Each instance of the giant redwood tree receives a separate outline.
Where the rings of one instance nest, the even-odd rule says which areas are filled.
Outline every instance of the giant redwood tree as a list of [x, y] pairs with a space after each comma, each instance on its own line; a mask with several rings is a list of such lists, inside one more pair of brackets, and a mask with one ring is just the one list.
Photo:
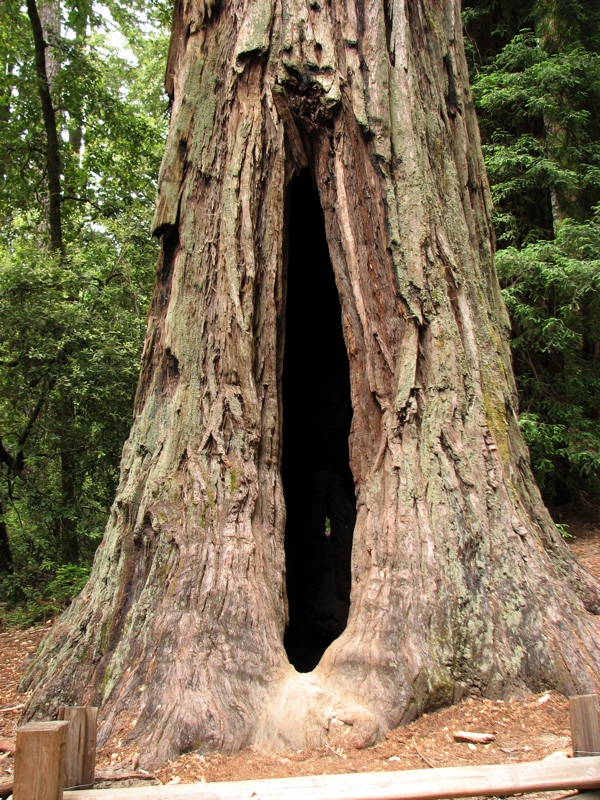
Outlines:
[[469, 691], [495, 696], [527, 690], [589, 691], [598, 682], [600, 587], [571, 557], [541, 502], [518, 429], [505, 314], [494, 270], [489, 197], [464, 58], [458, 0], [177, 0], [166, 83], [172, 99], [171, 130], [161, 171], [155, 230], [162, 244], [130, 439], [124, 449], [120, 486], [89, 584], [51, 632], [29, 673], [30, 713], [48, 713], [61, 702], [101, 703], [104, 739], [117, 732], [135, 739], [148, 764], [190, 749], [232, 751], [247, 745], [300, 747], [341, 735], [360, 746], [429, 708], [453, 702]]

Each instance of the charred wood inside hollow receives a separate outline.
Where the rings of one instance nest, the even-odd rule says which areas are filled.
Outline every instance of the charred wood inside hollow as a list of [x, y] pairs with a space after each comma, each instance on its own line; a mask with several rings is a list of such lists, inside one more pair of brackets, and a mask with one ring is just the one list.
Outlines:
[[282, 476], [287, 515], [285, 542], [289, 624], [284, 638], [288, 657], [298, 671], [310, 671], [316, 666], [327, 646], [343, 632], [347, 622], [350, 592], [350, 563], [356, 508], [353, 477], [349, 465], [348, 439], [352, 417], [349, 364], [342, 331], [341, 308], [326, 240], [325, 225], [317, 191], [306, 169], [293, 183], [288, 208], [287, 287], [283, 384], [283, 433]]

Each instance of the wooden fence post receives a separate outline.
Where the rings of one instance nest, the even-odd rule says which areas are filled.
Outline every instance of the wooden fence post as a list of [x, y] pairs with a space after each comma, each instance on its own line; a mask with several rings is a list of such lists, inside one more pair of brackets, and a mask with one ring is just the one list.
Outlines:
[[575, 757], [600, 755], [600, 729], [598, 699], [596, 694], [572, 696], [569, 701], [573, 753]]
[[14, 770], [14, 785], [13, 792], [14, 800], [61, 800], [63, 794], [65, 758], [68, 722], [60, 721], [56, 722], [36, 722], [25, 725], [17, 730]]
[[93, 707], [60, 707], [59, 712], [59, 719], [68, 721], [69, 727], [66, 750], [65, 769], [65, 780], [64, 785], [66, 789], [84, 789], [93, 788], [96, 760], [96, 748], [97, 708]]

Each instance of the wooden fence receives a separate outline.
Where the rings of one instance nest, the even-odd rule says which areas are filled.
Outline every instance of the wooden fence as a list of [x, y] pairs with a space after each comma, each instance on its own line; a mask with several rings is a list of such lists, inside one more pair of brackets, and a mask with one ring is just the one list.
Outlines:
[[[541, 791], [566, 790], [600, 790], [600, 728], [598, 696], [584, 695], [570, 699], [570, 716], [574, 759], [522, 763], [517, 764], [318, 776], [232, 782], [92, 790], [94, 778], [97, 708], [69, 708], [61, 709], [59, 721], [32, 723], [17, 729], [13, 792], [14, 800], [62, 800], [64, 790], [64, 800], [427, 800], [482, 796], [503, 796]], [[600, 791], [584, 797], [600, 798]]]

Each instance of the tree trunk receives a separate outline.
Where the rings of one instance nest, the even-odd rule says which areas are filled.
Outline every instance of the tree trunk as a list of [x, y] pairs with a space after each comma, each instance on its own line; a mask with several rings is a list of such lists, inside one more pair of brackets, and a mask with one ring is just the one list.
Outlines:
[[[63, 248], [61, 205], [62, 201], [60, 149], [56, 121], [56, 115], [51, 95], [51, 80], [57, 65], [55, 55], [47, 56], [46, 52], [49, 46], [44, 37], [44, 31], [35, 0], [27, 0], [27, 9], [34, 40], [36, 70], [46, 138], [46, 176], [48, 184], [48, 218], [52, 251], [62, 254]], [[47, 5], [47, 12], [52, 6]]]
[[474, 692], [496, 697], [550, 687], [569, 692], [590, 692], [598, 681], [598, 584], [574, 561], [539, 499], [519, 430], [507, 338], [508, 324], [493, 266], [490, 203], [463, 50], [457, 2], [248, 0], [228, 5], [177, 2], [166, 82], [173, 99], [171, 130], [161, 171], [155, 229], [163, 238], [131, 434], [124, 449], [120, 486], [89, 584], [48, 637], [25, 682], [33, 691], [29, 716], [66, 703], [102, 703], [102, 740], [116, 733], [136, 740], [146, 764], [192, 749], [230, 751], [246, 746], [299, 747], [337, 740], [364, 745], [422, 712]]
[[[86, 0], [86, 2], [78, 2], [70, 19], [70, 26], [74, 34], [74, 47], [82, 54], [86, 52], [88, 45], [88, 27], [92, 10], [92, 2]], [[68, 137], [70, 151], [76, 157], [78, 164], [82, 160], [83, 135], [85, 120], [85, 114], [82, 100], [76, 104], [72, 104], [69, 111], [68, 124]]]
[[47, 0], [39, 3], [38, 11], [45, 44], [45, 57], [46, 75], [51, 95], [54, 91], [56, 79], [60, 71], [61, 63], [60, 45], [61, 35], [61, 15], [59, 2], [56, 0]]
[[4, 518], [5, 511], [3, 502], [0, 499], [0, 574], [12, 573], [14, 569], [14, 564], [8, 531]]
[[[57, 540], [61, 564], [77, 564], [80, 559], [80, 550], [77, 532], [77, 525], [75, 516], [77, 507], [76, 464], [74, 455], [70, 447], [69, 430], [67, 429], [62, 445], [63, 449], [60, 455], [61, 499], [61, 514], [57, 521]], [[73, 415], [67, 418], [68, 423], [73, 424]]]

